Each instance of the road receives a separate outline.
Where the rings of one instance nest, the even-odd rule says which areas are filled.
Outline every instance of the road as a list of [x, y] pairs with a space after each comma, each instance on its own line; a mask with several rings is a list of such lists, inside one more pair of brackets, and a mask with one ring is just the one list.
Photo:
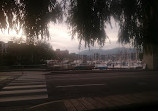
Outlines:
[[[144, 99], [144, 97], [149, 98], [149, 100], [158, 100], [157, 91], [158, 93], [158, 71], [148, 71], [146, 72], [142, 71], [134, 72], [106, 71], [101, 73], [99, 72], [84, 71], [68, 72], [53, 72], [31, 71], [25, 71], [20, 77], [14, 80], [5, 86], [0, 92], [0, 109], [4, 111], [11, 111], [18, 108], [28, 108], [35, 105], [51, 101], [54, 102], [57, 100], [63, 100], [62, 103], [68, 102], [74, 105], [80, 104], [85, 101], [98, 103], [100, 100], [105, 102], [109, 101], [105, 106], [108, 104], [113, 105], [119, 104], [118, 100], [123, 103], [127, 104], [131, 102], [135, 103], [146, 100], [148, 103], [148, 99]], [[71, 99], [75, 97], [77, 99]], [[78, 101], [76, 102], [73, 101]]]
[[46, 80], [48, 96], [49, 99], [56, 100], [74, 98], [85, 97], [104, 96], [114, 95], [123, 94], [139, 93], [143, 92], [158, 91], [158, 72], [154, 71], [149, 71], [145, 72], [143, 71], [139, 71], [137, 72], [115, 72], [95, 73], [86, 73], [82, 72], [67, 74], [60, 73], [56, 74], [57, 73], [51, 73], [47, 75], [46, 76]]

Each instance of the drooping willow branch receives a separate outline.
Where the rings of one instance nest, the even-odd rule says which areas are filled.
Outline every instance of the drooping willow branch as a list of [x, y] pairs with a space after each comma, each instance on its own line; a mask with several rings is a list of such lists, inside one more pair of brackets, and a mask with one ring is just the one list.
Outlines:
[[7, 28], [19, 30], [20, 28], [24, 30], [27, 37], [32, 41], [40, 36], [41, 38], [45, 37], [49, 37], [48, 25], [50, 21], [56, 22], [58, 20], [62, 18], [62, 14], [67, 14], [67, 22], [71, 28], [72, 32], [72, 36], [76, 35], [81, 41], [85, 41], [86, 46], [94, 45], [95, 41], [102, 46], [103, 46], [107, 37], [105, 29], [106, 28], [105, 23], [110, 23], [110, 18], [112, 17], [119, 23], [120, 27], [118, 38], [119, 38], [119, 42], [124, 43], [128, 43], [132, 40], [134, 46], [139, 47], [143, 46], [144, 47], [148, 47], [154, 44], [158, 44], [157, 30], [158, 28], [158, 0], [60, 0], [61, 2], [54, 0], [0, 0], [0, 29], [7, 29]]

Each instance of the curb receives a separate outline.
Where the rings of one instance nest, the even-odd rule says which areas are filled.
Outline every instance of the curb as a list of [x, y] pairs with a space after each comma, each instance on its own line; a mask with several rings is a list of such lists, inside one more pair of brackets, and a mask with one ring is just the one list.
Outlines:
[[67, 110], [63, 102], [61, 101], [56, 101], [54, 102], [50, 102], [38, 105], [31, 107], [25, 111], [67, 111]]
[[96, 71], [92, 70], [88, 71], [89, 70], [76, 71], [78, 70], [74, 70], [70, 71], [50, 71], [52, 72], [44, 75], [60, 74], [72, 74], [85, 73], [107, 73], [120, 72], [145, 72], [142, 70], [100, 70]]

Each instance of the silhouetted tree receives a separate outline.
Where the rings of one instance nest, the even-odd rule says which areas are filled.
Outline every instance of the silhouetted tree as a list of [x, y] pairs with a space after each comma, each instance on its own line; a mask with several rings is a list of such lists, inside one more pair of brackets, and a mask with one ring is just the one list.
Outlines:
[[53, 59], [54, 57], [54, 52], [52, 48], [48, 43], [44, 42], [40, 41], [42, 42], [38, 42], [36, 45], [23, 43], [19, 44], [17, 43], [13, 43], [8, 45], [7, 52], [4, 56], [3, 59], [4, 59], [4, 63], [2, 64], [9, 65], [27, 65], [42, 64], [46, 61], [44, 60]]
[[67, 14], [67, 21], [72, 28], [72, 35], [77, 35], [80, 40], [84, 40], [86, 45], [91, 46], [89, 45], [93, 45], [96, 40], [100, 45], [104, 45], [104, 43], [107, 37], [105, 30], [105, 24], [106, 22], [110, 23], [111, 16], [118, 22], [120, 26], [119, 37], [119, 41], [122, 43], [128, 43], [133, 41], [133, 45], [139, 47], [143, 46], [146, 49], [153, 49], [154, 45], [158, 44], [157, 32], [158, 20], [158, 0], [61, 0], [61, 4], [56, 0], [0, 0], [0, 29], [6, 29], [8, 24], [11, 29], [15, 29], [19, 30], [19, 26], [24, 29], [25, 32], [28, 38], [29, 37], [32, 42], [35, 37], [41, 36], [41, 37], [45, 36], [49, 36], [48, 25], [50, 21], [54, 22], [61, 17], [62, 8], [64, 14]]
[[26, 35], [31, 42], [32, 40], [33, 42], [34, 38], [38, 38], [40, 36], [41, 38], [45, 37], [49, 37], [48, 24], [50, 21], [55, 22], [56, 22], [56, 20], [61, 18], [61, 9], [57, 0], [0, 0], [0, 29], [7, 29], [8, 25], [9, 27], [9, 29], [14, 29], [18, 32], [20, 29], [24, 29]]
[[158, 1], [156, 0], [71, 0], [68, 21], [72, 27], [73, 34], [77, 34], [80, 39], [85, 40], [87, 45], [95, 43], [93, 42], [97, 40], [99, 44], [104, 45], [105, 40], [107, 36], [105, 32], [105, 24], [106, 22], [110, 23], [110, 20], [112, 16], [117, 22], [118, 22], [120, 27], [119, 34], [119, 41], [122, 43], [126, 43], [133, 42], [133, 45], [137, 47], [142, 47], [143, 45], [145, 49], [151, 48], [154, 45], [158, 44], [157, 32], [158, 22]]

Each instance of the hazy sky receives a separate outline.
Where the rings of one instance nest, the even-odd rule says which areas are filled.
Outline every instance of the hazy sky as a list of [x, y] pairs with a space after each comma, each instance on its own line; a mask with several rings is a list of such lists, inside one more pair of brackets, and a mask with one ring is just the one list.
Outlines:
[[[49, 25], [50, 37], [51, 37], [49, 41], [48, 42], [52, 45], [53, 49], [69, 50], [70, 52], [74, 52], [78, 53], [79, 51], [79, 40], [76, 38], [72, 39], [71, 36], [70, 31], [67, 26], [67, 25], [63, 23], [57, 24], [50, 23]], [[105, 45], [105, 46], [101, 48], [104, 49], [110, 49], [114, 48], [123, 46], [121, 45], [117, 42], [118, 28], [119, 30], [118, 24], [113, 21], [112, 22], [112, 27], [114, 28], [112, 28], [108, 25], [106, 29], [107, 34], [109, 37], [108, 41], [107, 39]], [[0, 31], [0, 41], [4, 41], [6, 42], [10, 40], [11, 40], [12, 37], [19, 37], [23, 36], [24, 37], [23, 33], [22, 35], [22, 30], [21, 32], [18, 36], [15, 31], [11, 31], [9, 35], [6, 30], [4, 33], [1, 33]], [[83, 44], [80, 50], [81, 52], [81, 50], [85, 50], [86, 48], [84, 46], [84, 41]], [[100, 47], [96, 44], [94, 47], [90, 47], [93, 48], [98, 48]]]
[[[53, 23], [51, 24], [50, 25], [50, 30], [49, 28], [50, 32], [51, 38], [49, 41], [52, 45], [54, 49], [61, 48], [59, 49], [65, 50], [69, 50], [71, 52], [79, 52], [79, 40], [76, 38], [72, 39], [70, 32], [71, 31], [67, 28], [66, 24], [58, 24], [54, 25]], [[117, 25], [114, 21], [112, 24], [113, 29], [108, 25], [106, 29], [107, 34], [109, 37], [109, 39], [107, 39], [104, 47], [101, 48], [105, 49], [110, 49], [118, 47], [119, 47], [123, 46], [121, 45], [117, 42], [118, 28], [119, 30], [118, 23]], [[84, 43], [83, 41], [82, 46], [80, 50], [82, 50], [89, 49], [84, 47]], [[100, 47], [96, 44], [94, 47], [90, 47], [93, 48], [98, 48]]]

